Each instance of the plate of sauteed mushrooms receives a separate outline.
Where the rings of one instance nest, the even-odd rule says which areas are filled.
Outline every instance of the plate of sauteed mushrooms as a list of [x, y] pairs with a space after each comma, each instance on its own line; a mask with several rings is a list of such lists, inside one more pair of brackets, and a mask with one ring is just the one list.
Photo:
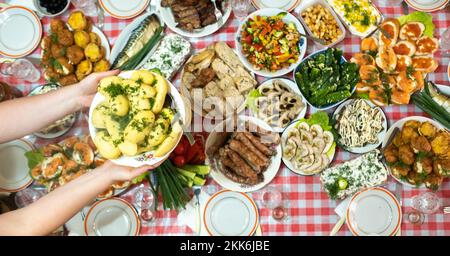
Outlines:
[[307, 101], [302, 97], [298, 88], [294, 82], [290, 80], [282, 78], [277, 78], [275, 79], [268, 80], [261, 84], [257, 89], [253, 89], [249, 94], [247, 98], [247, 104], [253, 116], [257, 117], [267, 123], [277, 132], [281, 133], [290, 122], [300, 119], [305, 116], [307, 108]]
[[44, 70], [44, 78], [48, 81], [57, 83], [63, 86], [77, 83], [92, 72], [100, 72], [109, 70], [110, 66], [108, 59], [110, 54], [110, 47], [107, 39], [103, 32], [92, 24], [92, 21], [80, 11], [76, 11], [70, 14], [66, 24], [62, 20], [56, 19], [51, 20], [50, 25], [50, 33], [42, 38], [41, 45], [42, 51], [41, 60]]
[[[442, 125], [426, 117], [414, 116], [402, 119], [396, 122], [388, 131], [382, 145], [385, 149], [383, 153], [387, 164], [393, 177], [399, 182], [407, 186], [414, 187], [426, 187], [433, 190], [437, 190], [443, 181], [444, 178], [448, 177], [450, 168], [450, 134], [448, 130], [444, 129]], [[396, 128], [399, 130], [394, 136], [391, 143], [387, 145], [389, 139]]]
[[117, 76], [112, 76], [102, 79], [99, 83], [98, 92], [94, 98], [89, 114], [89, 130], [95, 144], [101, 156], [111, 160], [117, 164], [135, 167], [155, 164], [167, 158], [170, 153], [178, 143], [183, 133], [182, 125], [186, 122], [186, 115], [184, 103], [176, 88], [161, 75], [150, 71], [142, 70], [123, 72]]

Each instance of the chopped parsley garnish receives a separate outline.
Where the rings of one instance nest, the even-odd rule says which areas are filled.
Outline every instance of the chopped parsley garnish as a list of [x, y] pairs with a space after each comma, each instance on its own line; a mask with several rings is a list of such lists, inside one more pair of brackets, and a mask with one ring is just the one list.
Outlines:
[[104, 89], [105, 92], [109, 94], [109, 96], [113, 98], [119, 95], [123, 95], [124, 93], [124, 88], [119, 84], [113, 84], [113, 83], [109, 85]]
[[413, 66], [407, 66], [406, 71], [407, 76], [409, 79], [413, 79], [413, 73], [415, 72], [415, 68], [414, 70]]
[[58, 38], [57, 34], [53, 33], [50, 35], [50, 36], [52, 43], [58, 43]]

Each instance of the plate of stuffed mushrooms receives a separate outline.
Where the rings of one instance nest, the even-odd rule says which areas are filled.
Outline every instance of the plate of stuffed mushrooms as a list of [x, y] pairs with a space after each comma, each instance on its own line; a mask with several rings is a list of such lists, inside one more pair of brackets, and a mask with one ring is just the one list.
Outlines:
[[[388, 131], [382, 145], [385, 149], [383, 153], [388, 167], [392, 175], [396, 180], [404, 185], [412, 187], [425, 187], [433, 190], [437, 190], [445, 178], [449, 176], [450, 164], [450, 132], [437, 122], [429, 118], [417, 116], [402, 119], [396, 122]], [[391, 143], [387, 146], [389, 138], [397, 127], [398, 131], [394, 136]]]
[[66, 24], [63, 20], [55, 19], [51, 20], [50, 25], [50, 33], [42, 38], [41, 45], [42, 50], [41, 61], [44, 71], [44, 77], [47, 81], [59, 84], [63, 86], [74, 84], [80, 81], [93, 72], [100, 72], [109, 70], [110, 64], [108, 60], [110, 53], [110, 48], [108, 40], [101, 30], [94, 26], [91, 20], [80, 11], [71, 12]]

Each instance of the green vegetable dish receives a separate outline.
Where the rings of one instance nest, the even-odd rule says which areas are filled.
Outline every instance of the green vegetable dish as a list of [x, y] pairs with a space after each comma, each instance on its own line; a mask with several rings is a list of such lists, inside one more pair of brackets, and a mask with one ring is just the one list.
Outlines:
[[350, 63], [345, 60], [340, 49], [333, 48], [329, 48], [315, 53], [307, 57], [295, 70], [295, 80], [300, 90], [310, 105], [319, 109], [325, 109], [333, 107], [351, 96], [355, 90], [357, 82], [359, 81], [359, 67], [354, 63]]

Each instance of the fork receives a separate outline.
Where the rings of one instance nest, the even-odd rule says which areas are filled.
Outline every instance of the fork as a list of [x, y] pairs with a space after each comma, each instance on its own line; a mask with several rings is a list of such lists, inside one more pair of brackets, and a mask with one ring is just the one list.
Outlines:
[[211, 0], [214, 6], [215, 10], [215, 15], [218, 22], [218, 24], [220, 27], [223, 23], [223, 15], [221, 11], [217, 8], [216, 0]]
[[300, 36], [311, 39], [312, 40], [322, 45], [325, 45], [326, 47], [327, 44], [324, 40], [316, 37], [307, 35], [305, 34], [300, 33], [299, 32]]
[[98, 18], [98, 27], [101, 31], [103, 29], [104, 23], [104, 12], [103, 8], [100, 7], [102, 6], [100, 6], [98, 1], [96, 1], [95, 4], [97, 8]]
[[444, 214], [450, 214], [450, 206], [446, 206], [448, 207], [444, 207]]

